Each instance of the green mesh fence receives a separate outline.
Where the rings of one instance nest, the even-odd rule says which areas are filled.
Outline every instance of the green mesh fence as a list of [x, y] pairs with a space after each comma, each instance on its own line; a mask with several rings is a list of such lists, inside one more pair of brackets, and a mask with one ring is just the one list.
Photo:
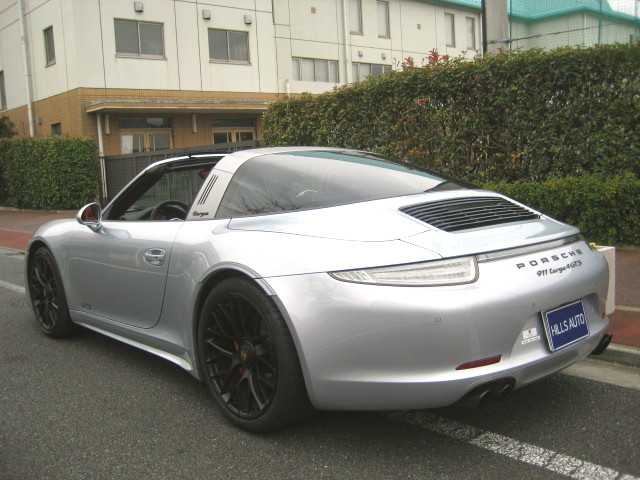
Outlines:
[[564, 46], [587, 46], [610, 43], [631, 43], [640, 39], [640, 0], [508, 0], [507, 4], [509, 11], [509, 36], [512, 40], [510, 48], [543, 48], [548, 49]]

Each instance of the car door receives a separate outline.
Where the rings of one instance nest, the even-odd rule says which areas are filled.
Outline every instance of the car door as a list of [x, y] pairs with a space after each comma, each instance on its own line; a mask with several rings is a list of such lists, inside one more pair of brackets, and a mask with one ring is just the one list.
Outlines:
[[184, 222], [162, 221], [105, 221], [101, 230], [97, 233], [81, 225], [74, 238], [74, 248], [68, 260], [69, 278], [74, 296], [72, 308], [84, 313], [140, 328], [151, 328], [158, 322], [162, 308], [169, 261], [175, 237]]
[[104, 211], [104, 217], [98, 229], [79, 224], [67, 261], [71, 296], [69, 304], [71, 309], [89, 315], [141, 328], [150, 328], [158, 323], [163, 306], [169, 262], [176, 235], [183, 225], [192, 204], [215, 160], [214, 158], [163, 162], [153, 165], [144, 171], [125, 188]]

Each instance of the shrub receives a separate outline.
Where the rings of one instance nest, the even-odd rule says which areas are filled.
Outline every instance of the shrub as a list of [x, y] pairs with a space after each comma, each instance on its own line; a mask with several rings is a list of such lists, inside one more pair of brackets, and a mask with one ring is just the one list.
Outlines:
[[472, 61], [442, 57], [433, 52], [423, 68], [407, 62], [403, 71], [393, 71], [317, 96], [306, 95], [281, 99], [270, 107], [264, 117], [264, 140], [267, 145], [325, 145], [370, 150], [419, 165], [472, 182], [532, 180], [594, 172], [640, 173], [640, 42], [632, 45], [603, 45], [591, 48], [564, 48], [549, 52], [535, 50], [478, 57]]
[[4, 180], [6, 203], [10, 206], [26, 209], [52, 210], [59, 209], [75, 209], [86, 203], [95, 199], [98, 193], [98, 155], [94, 139], [55, 136], [38, 138], [18, 139], [3, 142], [0, 146], [0, 174]]
[[491, 182], [481, 185], [485, 188], [497, 191], [532, 207], [554, 218], [579, 227], [587, 239], [602, 245], [626, 244], [640, 245], [640, 180], [634, 175], [585, 174], [576, 177], [552, 178], [543, 183], [533, 182]]
[[15, 124], [6, 116], [2, 116], [0, 119], [0, 138], [10, 138], [18, 134], [15, 128]]

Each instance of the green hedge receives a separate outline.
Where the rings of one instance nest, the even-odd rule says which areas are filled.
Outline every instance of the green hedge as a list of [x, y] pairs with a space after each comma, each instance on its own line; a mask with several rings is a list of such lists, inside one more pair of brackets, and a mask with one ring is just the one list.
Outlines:
[[585, 174], [577, 177], [553, 178], [542, 183], [534, 182], [489, 182], [481, 185], [485, 188], [497, 191], [541, 211], [554, 218], [579, 227], [587, 239], [602, 245], [613, 245], [617, 244], [640, 245], [640, 180], [634, 175]]
[[280, 99], [269, 108], [264, 117], [264, 140], [267, 145], [325, 145], [371, 150], [398, 160], [403, 159], [471, 182], [535, 180], [592, 172], [640, 173], [640, 42], [632, 45], [604, 45], [592, 48], [565, 48], [548, 52], [535, 50], [479, 57], [472, 61], [439, 57], [434, 51], [421, 68], [405, 61], [403, 71], [393, 71], [317, 96], [305, 95]]
[[637, 179], [640, 172], [640, 42], [632, 45], [603, 45], [591, 48], [565, 48], [552, 51], [533, 50], [479, 57], [471, 61], [441, 57], [435, 51], [425, 60], [426, 65], [418, 67], [410, 60], [404, 62], [402, 71], [393, 71], [317, 96], [307, 94], [279, 99], [265, 114], [263, 135], [266, 145], [325, 145], [370, 150], [497, 190], [541, 210], [548, 215], [580, 227], [590, 240], [605, 244], [640, 244], [640, 185]]
[[5, 205], [26, 209], [50, 210], [63, 209], [75, 209], [97, 198], [99, 177], [97, 148], [94, 139], [55, 136], [50, 137], [4, 140], [0, 144], [0, 189], [0, 197]]

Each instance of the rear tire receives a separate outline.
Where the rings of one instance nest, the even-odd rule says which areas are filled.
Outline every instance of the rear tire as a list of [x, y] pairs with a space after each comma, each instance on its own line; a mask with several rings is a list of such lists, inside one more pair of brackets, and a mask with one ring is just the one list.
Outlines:
[[280, 429], [301, 420], [313, 410], [307, 395], [302, 372], [294, 343], [283, 317], [271, 299], [254, 283], [247, 279], [230, 278], [215, 286], [208, 295], [201, 312], [198, 330], [198, 353], [204, 379], [222, 413], [234, 424], [244, 430], [259, 433]]
[[73, 334], [77, 328], [70, 317], [65, 293], [60, 274], [53, 256], [49, 249], [45, 247], [39, 247], [29, 260], [28, 275], [28, 286], [31, 303], [36, 317], [40, 323], [43, 332], [51, 337], [60, 338]]

